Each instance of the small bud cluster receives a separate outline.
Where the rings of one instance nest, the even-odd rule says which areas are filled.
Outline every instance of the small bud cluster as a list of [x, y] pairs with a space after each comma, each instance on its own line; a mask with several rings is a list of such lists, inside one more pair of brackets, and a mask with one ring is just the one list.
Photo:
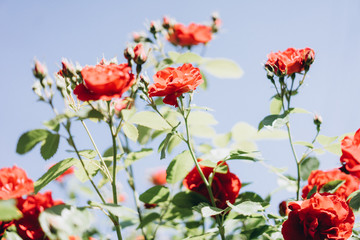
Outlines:
[[213, 33], [217, 33], [219, 30], [222, 24], [222, 22], [220, 18], [219, 19], [219, 14], [216, 12], [212, 14], [212, 26], [211, 24], [212, 31]]
[[124, 56], [128, 61], [128, 65], [131, 66], [132, 66], [132, 61], [136, 63], [137, 64], [137, 68], [136, 68], [138, 75], [141, 71], [141, 66], [146, 62], [148, 57], [149, 51], [145, 51], [145, 49], [143, 43], [139, 43], [133, 47], [132, 46], [128, 46], [124, 51]]
[[53, 81], [49, 76], [48, 78], [47, 70], [46, 66], [38, 61], [39, 60], [35, 60], [35, 62], [33, 70], [33, 74], [38, 80], [33, 84], [32, 88], [34, 93], [38, 96], [40, 101], [45, 101], [46, 99], [51, 100], [54, 94], [53, 90], [52, 89]]

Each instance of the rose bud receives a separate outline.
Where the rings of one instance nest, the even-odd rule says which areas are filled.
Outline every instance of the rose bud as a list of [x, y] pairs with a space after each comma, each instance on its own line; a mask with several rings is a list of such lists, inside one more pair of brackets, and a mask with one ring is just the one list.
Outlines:
[[135, 54], [133, 48], [129, 47], [127, 47], [124, 51], [124, 57], [128, 60], [130, 60], [134, 58], [135, 56]]
[[115, 112], [116, 116], [120, 118], [121, 116], [121, 111], [124, 109], [130, 109], [132, 106], [132, 102], [131, 98], [127, 97], [123, 99], [117, 99], [113, 101], [114, 107]]
[[140, 43], [136, 45], [133, 50], [134, 54], [134, 60], [136, 64], [141, 65], [146, 62], [147, 58], [147, 56], [146, 54], [143, 46], [142, 43]]
[[288, 216], [288, 215], [290, 211], [290, 210], [287, 205], [287, 202], [286, 201], [282, 201], [279, 205], [279, 214], [282, 216]]
[[34, 76], [38, 79], [42, 80], [46, 77], [47, 73], [47, 71], [46, 66], [40, 63], [39, 61], [35, 60], [35, 65], [33, 71]]
[[166, 29], [169, 29], [171, 25], [170, 20], [167, 16], [164, 16], [163, 18], [163, 22], [162, 26]]
[[320, 126], [321, 125], [323, 121], [321, 116], [317, 114], [315, 114], [314, 117], [313, 121], [315, 125]]
[[150, 27], [149, 31], [153, 34], [155, 34], [160, 31], [160, 27], [158, 23], [159, 22], [153, 21], [151, 21], [150, 26]]

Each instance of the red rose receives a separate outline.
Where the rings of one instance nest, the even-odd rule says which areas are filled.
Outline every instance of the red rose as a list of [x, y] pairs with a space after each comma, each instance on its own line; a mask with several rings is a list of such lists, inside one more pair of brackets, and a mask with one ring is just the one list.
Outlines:
[[[241, 183], [239, 179], [235, 174], [231, 173], [229, 170], [225, 173], [220, 173], [216, 172], [214, 175], [211, 188], [214, 196], [216, 205], [218, 208], [225, 209], [227, 206], [226, 201], [229, 201], [230, 203], [234, 203], [239, 193], [241, 187]], [[193, 168], [185, 178], [183, 182], [183, 185], [190, 190], [198, 193], [206, 197], [210, 202], [210, 197], [207, 190], [206, 186], [203, 181], [196, 167]], [[213, 168], [200, 165], [200, 167], [206, 178], [208, 179], [210, 174], [213, 172]], [[226, 162], [219, 161], [217, 164], [227, 165]]]
[[305, 66], [309, 65], [313, 62], [315, 55], [314, 51], [310, 48], [300, 49], [289, 48], [282, 52], [280, 51], [276, 53], [271, 52], [267, 57], [269, 57], [265, 65], [269, 70], [274, 72], [277, 75], [286, 75], [290, 76], [294, 73], [299, 73], [305, 69]]
[[35, 195], [30, 195], [25, 199], [19, 198], [17, 204], [17, 208], [22, 212], [23, 216], [21, 219], [15, 221], [16, 228], [19, 235], [25, 240], [32, 240], [45, 239], [45, 235], [41, 228], [38, 218], [41, 212], [42, 212], [46, 209], [56, 205], [63, 204], [63, 201], [55, 201], [52, 199], [51, 192], [47, 192], [43, 194], [39, 193]]
[[204, 44], [208, 42], [212, 39], [212, 28], [209, 26], [192, 23], [188, 26], [187, 27], [182, 24], [177, 23], [173, 27], [169, 29], [168, 41], [175, 45], [179, 45], [183, 47], [186, 46], [198, 45], [198, 44], [202, 43]]
[[81, 70], [81, 74], [83, 79], [83, 83], [76, 86], [74, 90], [74, 94], [77, 95], [78, 99], [82, 101], [99, 100], [99, 99], [108, 101], [114, 98], [118, 98], [131, 87], [135, 80], [134, 74], [130, 73], [131, 69], [127, 64], [111, 64], [107, 65], [86, 66]]
[[166, 179], [167, 173], [166, 175], [166, 170], [164, 169], [160, 169], [162, 170], [159, 170], [155, 172], [151, 175], [151, 179], [150, 179], [153, 184], [156, 185], [165, 185], [167, 183]]
[[350, 174], [359, 178], [360, 178], [360, 129], [358, 129], [354, 136], [347, 136], [343, 139], [341, 143], [342, 155], [340, 159], [340, 161], [344, 164], [345, 168]]
[[333, 169], [326, 172], [319, 170], [312, 171], [308, 179], [308, 185], [305, 186], [302, 191], [302, 196], [305, 200], [310, 191], [311, 191], [316, 184], [317, 188], [317, 192], [326, 184], [331, 181], [338, 180], [346, 180], [336, 191], [334, 194], [341, 198], [345, 200], [351, 193], [359, 189], [360, 180], [352, 176], [342, 172], [338, 169]]
[[32, 193], [34, 190], [34, 185], [32, 180], [27, 177], [26, 172], [22, 169], [15, 166], [11, 167], [13, 168], [4, 168], [0, 169], [0, 200], [6, 200], [16, 198]]
[[163, 100], [164, 103], [176, 106], [178, 106], [177, 99], [179, 97], [184, 93], [195, 90], [203, 81], [201, 74], [199, 69], [194, 67], [191, 64], [187, 63], [180, 67], [174, 68], [169, 67], [157, 72], [153, 77], [155, 83], [149, 86], [149, 97], [158, 96], [166, 96]]
[[292, 211], [290, 212], [287, 220], [283, 223], [282, 234], [285, 240], [322, 240], [329, 239], [343, 240], [347, 239], [351, 236], [355, 218], [352, 211], [344, 200], [335, 195], [327, 194], [323, 194], [315, 193], [312, 198], [303, 201], [301, 204], [294, 202], [289, 203], [289, 207]]

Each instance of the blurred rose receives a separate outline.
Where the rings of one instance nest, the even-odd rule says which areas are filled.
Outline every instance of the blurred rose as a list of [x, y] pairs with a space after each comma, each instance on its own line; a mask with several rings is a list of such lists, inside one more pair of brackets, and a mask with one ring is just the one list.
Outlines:
[[165, 185], [167, 183], [166, 178], [167, 174], [166, 173], [166, 169], [161, 169], [151, 174], [151, 179], [150, 179], [153, 184], [156, 185]]
[[16, 198], [32, 193], [34, 190], [34, 184], [32, 180], [27, 177], [26, 173], [23, 169], [16, 167], [18, 166], [14, 166], [11, 168], [4, 168], [0, 169], [0, 200], [6, 200]]
[[172, 43], [174, 45], [179, 45], [183, 47], [188, 46], [197, 45], [201, 43], [205, 44], [205, 43], [209, 42], [212, 38], [212, 28], [208, 26], [199, 24], [192, 23], [188, 26], [184, 26], [183, 24], [178, 23], [173, 26], [174, 27], [169, 28], [168, 32], [169, 32], [167, 40]]
[[343, 164], [345, 168], [350, 174], [359, 178], [360, 178], [360, 129], [358, 129], [355, 134], [354, 136], [347, 136], [342, 140], [341, 145], [342, 155], [340, 159], [341, 163]]

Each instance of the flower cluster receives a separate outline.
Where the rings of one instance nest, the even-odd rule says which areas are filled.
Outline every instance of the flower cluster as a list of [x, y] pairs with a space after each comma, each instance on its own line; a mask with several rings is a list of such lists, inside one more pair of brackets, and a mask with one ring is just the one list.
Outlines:
[[[51, 192], [47, 192], [44, 194], [38, 193], [30, 196], [34, 191], [34, 185], [32, 180], [27, 177], [26, 172], [22, 169], [15, 166], [11, 168], [6, 168], [0, 169], [0, 195], [2, 200], [15, 199], [18, 210], [22, 213], [22, 218], [8, 222], [0, 222], [0, 238], [9, 226], [16, 225], [17, 233], [25, 240], [30, 240], [45, 239], [45, 235], [40, 226], [38, 219], [40, 213], [46, 209], [56, 205], [62, 204], [62, 201], [55, 201], [52, 199]], [[29, 195], [25, 198], [21, 198], [26, 195]]]

